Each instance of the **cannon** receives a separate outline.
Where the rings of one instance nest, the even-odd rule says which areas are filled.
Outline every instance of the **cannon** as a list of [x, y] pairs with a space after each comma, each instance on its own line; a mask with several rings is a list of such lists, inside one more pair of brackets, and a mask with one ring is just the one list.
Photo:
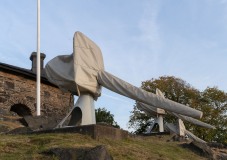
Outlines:
[[178, 103], [146, 91], [140, 88], [136, 87], [129, 83], [105, 71], [103, 59], [101, 50], [98, 45], [82, 33], [80, 32], [75, 32], [73, 40], [73, 53], [69, 55], [61, 55], [54, 58], [47, 63], [45, 67], [47, 77], [49, 81], [56, 85], [61, 89], [65, 91], [68, 91], [75, 95], [79, 97], [75, 105], [66, 116], [58, 126], [58, 127], [62, 127], [67, 118], [71, 117], [68, 125], [72, 126], [94, 124], [96, 123], [95, 117], [94, 100], [98, 100], [101, 95], [102, 86], [121, 95], [128, 97], [132, 99], [154, 107], [164, 109], [168, 111], [177, 113], [179, 114], [197, 118], [202, 118], [202, 112], [185, 105]]

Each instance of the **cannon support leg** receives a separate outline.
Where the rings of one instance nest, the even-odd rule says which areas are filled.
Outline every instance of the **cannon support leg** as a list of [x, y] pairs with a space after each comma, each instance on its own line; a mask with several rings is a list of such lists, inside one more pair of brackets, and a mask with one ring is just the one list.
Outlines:
[[57, 126], [56, 128], [62, 128], [67, 119], [71, 116], [68, 126], [78, 126], [83, 125], [96, 124], [95, 110], [94, 103], [94, 99], [91, 95], [87, 94], [83, 94], [85, 95], [80, 95], [76, 103], [72, 109], [66, 116]]
[[159, 132], [164, 132], [163, 118], [163, 115], [159, 114], [158, 115], [158, 116], [156, 120], [156, 122], [159, 126]]

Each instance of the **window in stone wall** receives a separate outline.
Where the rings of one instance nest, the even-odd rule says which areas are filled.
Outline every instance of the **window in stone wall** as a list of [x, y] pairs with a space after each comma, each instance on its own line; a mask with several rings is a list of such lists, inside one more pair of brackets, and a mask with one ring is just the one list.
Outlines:
[[17, 113], [17, 115], [21, 116], [22, 117], [29, 115], [32, 115], [31, 111], [26, 105], [22, 104], [18, 103], [20, 104], [15, 104], [12, 106], [11, 107], [10, 111]]

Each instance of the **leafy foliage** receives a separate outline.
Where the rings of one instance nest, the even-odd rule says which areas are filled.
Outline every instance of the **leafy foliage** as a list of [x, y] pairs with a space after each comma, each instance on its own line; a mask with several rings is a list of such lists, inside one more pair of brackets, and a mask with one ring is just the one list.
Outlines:
[[135, 105], [132, 112], [131, 110], [131, 114], [130, 119], [128, 125], [129, 123], [129, 128], [134, 128], [135, 130], [135, 132], [136, 134], [143, 133], [149, 124], [151, 122], [148, 120], [152, 119], [144, 113], [145, 112], [139, 110]]
[[[179, 103], [184, 104], [191, 107], [202, 111], [204, 115], [203, 116], [202, 121], [210, 124], [216, 126], [215, 130], [208, 129], [196, 126], [192, 124], [185, 122], [186, 128], [191, 131], [196, 135], [201, 138], [207, 141], [212, 141], [223, 142], [227, 143], [227, 93], [218, 89], [216, 86], [212, 88], [208, 87], [202, 92], [197, 89], [193, 88], [192, 86], [182, 79], [171, 76], [162, 76], [157, 79], [153, 79], [146, 81], [142, 82], [142, 88], [147, 91], [155, 93], [156, 88], [160, 89], [164, 94], [166, 98], [170, 99]], [[129, 123], [129, 128], [135, 129], [135, 133], [139, 133], [144, 132], [150, 118], [144, 112], [139, 110], [134, 105], [134, 108], [131, 112]], [[173, 123], [177, 120], [175, 117], [167, 113], [164, 120], [169, 123]]]
[[104, 108], [97, 108], [99, 109], [95, 109], [96, 118], [96, 122], [103, 122], [108, 124], [116, 128], [120, 128], [120, 127], [114, 119], [114, 115], [109, 112], [111, 111], [108, 111]]
[[217, 87], [212, 87], [214, 88], [207, 87], [201, 94], [202, 99], [201, 100], [201, 108], [204, 114], [202, 120], [210, 124], [215, 126], [217, 128], [214, 130], [209, 130], [202, 128], [197, 128], [199, 127], [194, 128], [194, 133], [198, 135], [206, 140], [211, 141], [215, 141], [227, 143], [227, 97], [227, 93], [218, 89]]

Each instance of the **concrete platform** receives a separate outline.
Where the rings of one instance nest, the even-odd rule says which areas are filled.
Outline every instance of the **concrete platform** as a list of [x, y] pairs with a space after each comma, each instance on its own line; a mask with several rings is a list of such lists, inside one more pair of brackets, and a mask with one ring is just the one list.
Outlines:
[[154, 132], [150, 133], [142, 134], [139, 135], [146, 136], [151, 136], [164, 135], [170, 135], [170, 132]]
[[31, 132], [31, 134], [35, 134], [52, 133], [78, 133], [91, 136], [92, 138], [97, 140], [101, 138], [107, 138], [119, 140], [124, 139], [128, 137], [129, 137], [129, 135], [128, 131], [127, 131], [109, 126], [102, 125], [96, 124], [92, 125], [76, 126], [61, 128], [54, 129], [35, 131]]

